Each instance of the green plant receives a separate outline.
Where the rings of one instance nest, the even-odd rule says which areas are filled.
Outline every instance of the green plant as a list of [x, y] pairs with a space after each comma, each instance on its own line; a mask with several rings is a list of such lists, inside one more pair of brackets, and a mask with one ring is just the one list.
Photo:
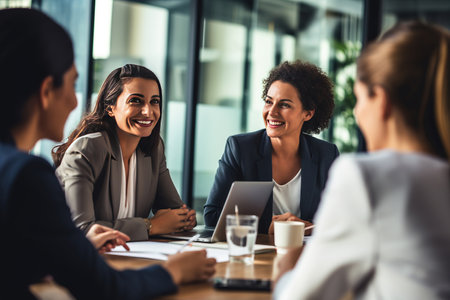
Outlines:
[[358, 42], [345, 41], [347, 42], [335, 41], [332, 43], [335, 54], [334, 65], [334, 71], [329, 74], [335, 84], [334, 90], [335, 102], [335, 108], [333, 118], [331, 122], [328, 134], [330, 140], [337, 145], [341, 153], [348, 152], [353, 152], [356, 150], [358, 141], [357, 134], [357, 127], [353, 112], [356, 101], [353, 91], [353, 86], [355, 81], [356, 67], [356, 61], [361, 49], [361, 44]]

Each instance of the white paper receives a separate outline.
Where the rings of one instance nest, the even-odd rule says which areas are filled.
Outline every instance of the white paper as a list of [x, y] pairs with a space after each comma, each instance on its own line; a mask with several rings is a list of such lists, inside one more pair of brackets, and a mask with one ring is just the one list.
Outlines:
[[[167, 256], [174, 254], [180, 249], [181, 245], [161, 242], [142, 241], [140, 242], [129, 242], [126, 244], [130, 247], [130, 251], [126, 251], [122, 246], [117, 247], [107, 254], [124, 256], [133, 257], [145, 258], [159, 260], [167, 260]], [[217, 262], [227, 262], [229, 259], [228, 254], [228, 250], [224, 249], [208, 248], [195, 245], [184, 247], [183, 251], [192, 251], [206, 249], [207, 251], [207, 257], [215, 258]]]
[[[197, 247], [208, 248], [219, 249], [223, 249], [227, 250], [228, 246], [227, 242], [204, 243], [199, 242], [193, 242], [192, 245]], [[257, 254], [274, 251], [276, 250], [276, 247], [271, 245], [257, 244], [255, 244], [254, 249], [255, 254]], [[173, 244], [178, 244], [176, 245], [184, 244], [185, 241], [179, 240], [181, 241], [171, 241], [168, 243]]]

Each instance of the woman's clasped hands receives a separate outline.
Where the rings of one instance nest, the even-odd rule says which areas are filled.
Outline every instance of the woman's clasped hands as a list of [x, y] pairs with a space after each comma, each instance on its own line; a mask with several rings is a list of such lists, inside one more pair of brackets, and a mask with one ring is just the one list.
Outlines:
[[190, 230], [194, 228], [197, 224], [196, 219], [196, 214], [195, 210], [188, 208], [185, 204], [181, 207], [176, 209], [159, 209], [151, 220], [152, 225], [150, 234], [152, 235], [183, 231], [184, 230]]

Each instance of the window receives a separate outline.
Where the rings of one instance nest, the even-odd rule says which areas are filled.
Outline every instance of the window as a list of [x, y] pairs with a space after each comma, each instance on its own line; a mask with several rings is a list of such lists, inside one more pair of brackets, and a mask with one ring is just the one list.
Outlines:
[[[157, 6], [136, 1], [97, 0], [95, 12], [93, 54], [94, 61], [93, 92], [91, 99], [91, 109], [95, 106], [97, 94], [101, 85], [111, 71], [128, 63], [143, 65], [153, 71], [158, 77], [162, 85], [163, 101], [162, 129], [161, 133], [165, 143], [165, 151], [168, 167], [177, 190], [181, 194], [184, 140], [187, 78], [186, 74], [187, 70], [189, 34], [189, 1], [165, 1], [166, 6]], [[165, 3], [158, 1], [162, 5]]]

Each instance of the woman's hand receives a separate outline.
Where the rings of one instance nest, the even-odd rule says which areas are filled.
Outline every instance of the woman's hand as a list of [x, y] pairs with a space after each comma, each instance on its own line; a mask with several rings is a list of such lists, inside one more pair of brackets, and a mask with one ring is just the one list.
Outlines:
[[[272, 221], [270, 225], [268, 233], [270, 234], [274, 234], [274, 221], [299, 221], [305, 223], [305, 228], [306, 228], [313, 225], [312, 223], [305, 220], [303, 220], [299, 218], [293, 214], [289, 212], [288, 212], [281, 215], [275, 215], [272, 217]], [[312, 229], [310, 229], [305, 231], [305, 235], [311, 235], [312, 231]]]
[[128, 251], [130, 250], [126, 243], [126, 242], [130, 240], [129, 236], [117, 230], [104, 226], [98, 224], [94, 224], [89, 230], [86, 236], [91, 242], [94, 246], [101, 254], [112, 250], [115, 246], [120, 245], [124, 247]]
[[290, 249], [287, 253], [282, 256], [281, 257], [277, 256], [274, 262], [276, 272], [273, 277], [274, 283], [276, 283], [283, 274], [294, 268], [303, 250], [303, 246], [298, 248]]
[[169, 233], [192, 229], [196, 224], [195, 210], [189, 209], [185, 204], [181, 208], [175, 209], [162, 209], [157, 211], [155, 215], [151, 220], [152, 225], [150, 234], [152, 235]]
[[168, 260], [163, 264], [163, 265], [171, 275], [173, 280], [177, 285], [180, 284], [197, 281], [203, 281], [209, 279], [215, 273], [215, 269], [216, 261], [214, 258], [206, 258], [206, 250], [201, 250], [199, 251], [188, 251], [169, 256]]
[[[191, 230], [197, 225], [196, 218], [196, 211], [193, 209], [189, 209], [187, 214], [186, 215], [186, 219], [187, 225], [182, 229], [187, 230]], [[185, 204], [180, 208], [187, 208], [186, 204]]]

